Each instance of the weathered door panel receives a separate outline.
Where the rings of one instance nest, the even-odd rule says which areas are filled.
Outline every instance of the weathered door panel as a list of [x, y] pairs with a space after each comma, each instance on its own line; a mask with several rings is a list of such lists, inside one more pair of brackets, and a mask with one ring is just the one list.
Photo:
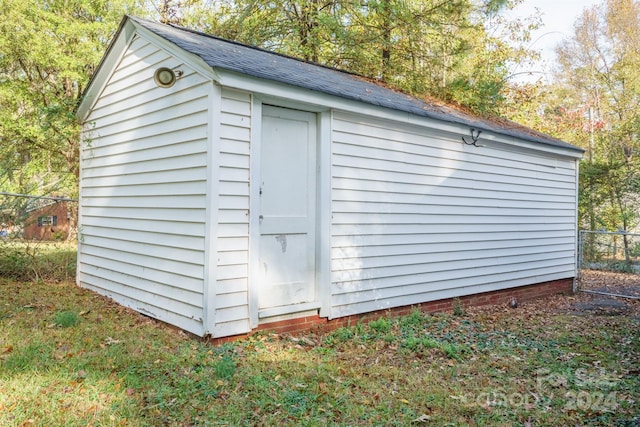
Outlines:
[[314, 301], [316, 297], [315, 270], [315, 202], [316, 175], [315, 171], [316, 133], [316, 118], [314, 114], [295, 110], [263, 106], [262, 141], [260, 160], [260, 204], [259, 225], [260, 229], [259, 260], [259, 310], [290, 306], [292, 312], [296, 310], [295, 305]]

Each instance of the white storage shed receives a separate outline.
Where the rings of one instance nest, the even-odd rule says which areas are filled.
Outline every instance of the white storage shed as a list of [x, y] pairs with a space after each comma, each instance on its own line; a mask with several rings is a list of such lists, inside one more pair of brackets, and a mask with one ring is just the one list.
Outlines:
[[456, 297], [575, 278], [578, 163], [583, 150], [510, 122], [481, 119], [451, 107], [417, 99], [354, 75], [170, 25], [126, 16], [80, 102], [76, 113], [84, 125], [81, 155], [78, 283], [141, 312], [201, 336], [222, 337], [246, 333], [268, 323], [314, 316], [330, 319]]

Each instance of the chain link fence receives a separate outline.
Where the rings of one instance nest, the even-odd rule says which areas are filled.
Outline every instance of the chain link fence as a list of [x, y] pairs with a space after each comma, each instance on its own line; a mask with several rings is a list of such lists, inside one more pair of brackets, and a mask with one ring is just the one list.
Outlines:
[[12, 193], [0, 192], [0, 280], [50, 280], [54, 281], [69, 280], [75, 278], [76, 260], [76, 244], [73, 233], [74, 229], [72, 219], [76, 218], [77, 204], [75, 200], [64, 197], [46, 197]]
[[624, 232], [590, 231], [586, 230], [579, 231], [578, 250], [578, 268], [579, 272], [583, 270], [593, 270], [608, 271], [620, 273], [631, 273], [640, 274], [640, 234]]

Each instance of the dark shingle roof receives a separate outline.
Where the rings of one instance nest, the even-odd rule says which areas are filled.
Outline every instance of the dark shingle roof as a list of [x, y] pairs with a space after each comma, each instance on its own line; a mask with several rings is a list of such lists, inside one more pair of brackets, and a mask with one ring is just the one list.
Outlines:
[[544, 144], [581, 151], [582, 149], [507, 120], [493, 120], [478, 117], [447, 105], [426, 101], [389, 88], [353, 74], [307, 62], [290, 57], [172, 25], [161, 24], [138, 18], [129, 17], [135, 22], [186, 51], [198, 56], [207, 64], [213, 68], [219, 68], [259, 78], [295, 86], [306, 89], [405, 112], [438, 120], [467, 125], [473, 128], [497, 133]]

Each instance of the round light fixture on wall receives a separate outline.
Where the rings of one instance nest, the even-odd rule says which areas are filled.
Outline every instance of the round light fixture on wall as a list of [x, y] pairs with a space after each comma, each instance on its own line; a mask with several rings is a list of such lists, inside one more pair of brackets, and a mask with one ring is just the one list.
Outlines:
[[165, 88], [169, 88], [175, 84], [177, 78], [175, 72], [171, 69], [164, 67], [157, 69], [154, 74], [154, 79], [156, 83], [159, 87]]

